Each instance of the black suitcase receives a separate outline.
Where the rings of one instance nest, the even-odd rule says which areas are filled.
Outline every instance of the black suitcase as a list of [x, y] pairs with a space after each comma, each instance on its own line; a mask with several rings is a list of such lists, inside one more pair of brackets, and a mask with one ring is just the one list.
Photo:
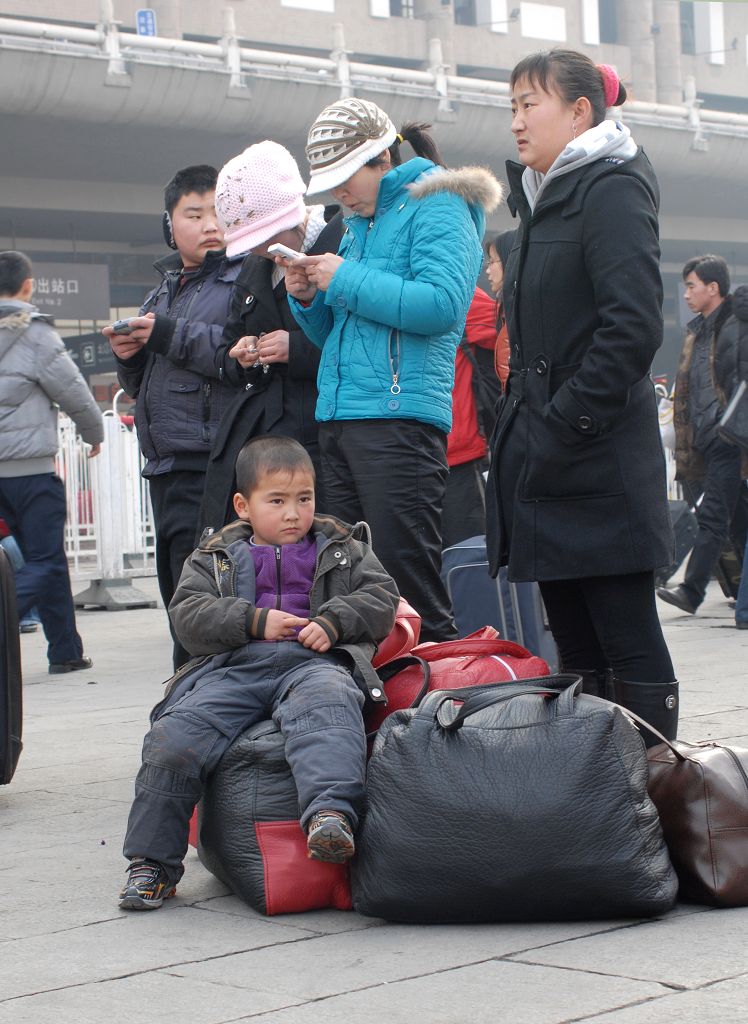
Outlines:
[[22, 749], [22, 685], [19, 628], [16, 606], [14, 574], [5, 552], [0, 547], [0, 784], [8, 784], [12, 778]]
[[496, 580], [489, 576], [484, 536], [477, 536], [445, 549], [442, 558], [442, 576], [451, 599], [455, 620], [460, 636], [466, 636], [487, 625], [491, 625], [498, 630], [502, 638], [516, 642], [547, 662], [553, 672], [558, 671], [559, 661], [558, 651], [549, 627], [539, 588], [536, 583], [510, 583], [505, 569], [501, 570]]
[[656, 584], [662, 586], [673, 576], [692, 549], [698, 532], [698, 521], [695, 513], [687, 501], [683, 500], [670, 500], [669, 505], [672, 524], [675, 537], [675, 556], [672, 564], [657, 571], [655, 575]]

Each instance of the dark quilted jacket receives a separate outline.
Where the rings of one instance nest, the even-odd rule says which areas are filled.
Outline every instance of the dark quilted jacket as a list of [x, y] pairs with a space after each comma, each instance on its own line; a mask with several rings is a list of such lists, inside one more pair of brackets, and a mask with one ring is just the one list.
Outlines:
[[131, 360], [118, 360], [118, 379], [127, 394], [136, 399], [135, 419], [141, 449], [147, 460], [143, 476], [152, 476], [180, 469], [205, 470], [219, 421], [237, 389], [220, 381], [215, 359], [233, 295], [233, 288], [241, 266], [241, 259], [228, 261], [223, 252], [209, 252], [201, 268], [180, 286], [181, 259], [177, 253], [153, 265], [162, 276], [161, 283], [146, 299], [140, 313], [155, 312], [156, 321], [147, 345]]

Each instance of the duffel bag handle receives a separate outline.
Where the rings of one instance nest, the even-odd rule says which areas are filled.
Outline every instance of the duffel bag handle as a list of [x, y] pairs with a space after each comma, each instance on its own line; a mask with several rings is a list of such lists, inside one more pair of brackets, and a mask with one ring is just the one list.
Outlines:
[[461, 639], [436, 643], [423, 643], [412, 649], [411, 653], [427, 661], [432, 662], [446, 658], [500, 655], [506, 655], [521, 658], [527, 658], [533, 655], [524, 647], [512, 641], [496, 638], [484, 638], [468, 637]]
[[[423, 675], [421, 686], [410, 707], [417, 707], [420, 702], [429, 690], [431, 673], [430, 665], [420, 657], [413, 655], [405, 655], [377, 668], [376, 672], [384, 687], [386, 683], [401, 671], [414, 665], [419, 666]], [[373, 741], [379, 730], [378, 728], [366, 733], [367, 741]]]
[[[683, 754], [675, 745], [647, 721], [620, 704], [615, 704], [624, 715], [636, 724], [645, 728], [671, 750], [678, 761], [685, 761], [690, 760], [687, 755]], [[687, 744], [690, 746], [702, 747], [706, 744]], [[684, 743], [687, 741], [678, 741]]]
[[[562, 674], [551, 677], [524, 680], [520, 683], [491, 687], [483, 692], [474, 693], [465, 698], [466, 690], [439, 691], [440, 700], [435, 713], [436, 722], [447, 732], [455, 732], [460, 729], [466, 720], [474, 714], [491, 706], [506, 702], [516, 697], [526, 695], [539, 695], [556, 698], [559, 702], [559, 714], [568, 715], [573, 712], [574, 700], [582, 685], [582, 678], [573, 674]], [[465, 700], [457, 715], [447, 714], [445, 704], [456, 700]]]
[[420, 702], [429, 689], [431, 673], [430, 665], [420, 656], [409, 654], [388, 662], [384, 665], [377, 668], [377, 674], [383, 685], [406, 668], [415, 665], [419, 666], [423, 674], [423, 681], [420, 689], [410, 706], [415, 708]]

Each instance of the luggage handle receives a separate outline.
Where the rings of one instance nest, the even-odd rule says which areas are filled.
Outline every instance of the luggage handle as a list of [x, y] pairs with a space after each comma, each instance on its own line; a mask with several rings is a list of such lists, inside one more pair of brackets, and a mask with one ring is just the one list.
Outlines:
[[[541, 686], [527, 688], [526, 684], [536, 680], [527, 680], [522, 683], [504, 685], [498, 690], [485, 694], [476, 694], [472, 688], [440, 692], [442, 698], [437, 709], [436, 716], [437, 723], [446, 731], [458, 731], [470, 715], [493, 705], [508, 701], [514, 697], [529, 694], [542, 694], [549, 697], [563, 698], [568, 696], [569, 701], [565, 701], [562, 713], [569, 713], [573, 706], [573, 700], [580, 689], [581, 677], [561, 674], [548, 679], [555, 680], [570, 680], [571, 682], [560, 692]], [[592, 697], [597, 701], [615, 706], [634, 723], [645, 728], [670, 749], [678, 761], [683, 762], [692, 760], [646, 720], [619, 704]], [[464, 699], [462, 707], [457, 714], [449, 717], [444, 707], [448, 702]], [[687, 744], [701, 749], [705, 746], [718, 746], [718, 744]], [[513, 692], [507, 692], [511, 688]]]
[[413, 665], [420, 666], [424, 677], [422, 685], [410, 706], [416, 708], [429, 689], [431, 672], [430, 666], [424, 659], [417, 655], [409, 654], [388, 662], [376, 670], [381, 682], [385, 684], [402, 670]]
[[[423, 673], [423, 681], [419, 690], [409, 707], [414, 708], [418, 706], [423, 698], [429, 690], [431, 673], [430, 665], [421, 657], [411, 654], [393, 660], [378, 668], [377, 674], [384, 685], [402, 670], [413, 665], [419, 665]], [[380, 729], [376, 729], [366, 734], [366, 741], [373, 741]]]
[[[677, 759], [682, 762], [692, 760], [677, 749], [675, 745], [647, 721], [625, 707], [614, 702], [605, 702], [608, 703], [613, 703], [625, 716], [638, 725], [644, 727], [670, 749]], [[706, 744], [687, 744], [701, 749]], [[594, 699], [599, 700], [602, 698], [595, 698]], [[684, 743], [688, 741], [678, 741]]]
[[427, 661], [433, 661], [453, 657], [468, 657], [498, 655], [506, 655], [527, 658], [533, 656], [523, 645], [497, 637], [495, 638], [467, 638], [430, 644], [422, 644], [413, 649], [415, 655]]
[[[440, 691], [441, 699], [437, 708], [435, 717], [438, 725], [448, 732], [456, 732], [461, 728], [468, 717], [491, 706], [506, 702], [516, 697], [526, 695], [539, 695], [555, 698], [559, 701], [558, 710], [559, 715], [570, 715], [573, 710], [574, 699], [582, 685], [582, 677], [571, 674], [565, 675], [561, 674], [548, 679], [552, 680], [551, 685], [541, 677], [536, 680], [525, 680], [520, 683], [491, 688], [490, 692], [475, 694], [464, 698], [465, 691]], [[448, 713], [444, 707], [448, 702], [464, 699], [464, 703], [456, 715]], [[534, 682], [541, 684], [535, 687], [527, 685]]]

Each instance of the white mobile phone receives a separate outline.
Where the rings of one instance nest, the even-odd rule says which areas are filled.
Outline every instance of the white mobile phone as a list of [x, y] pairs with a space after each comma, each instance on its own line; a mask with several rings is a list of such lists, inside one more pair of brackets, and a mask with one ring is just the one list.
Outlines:
[[291, 261], [297, 260], [303, 258], [304, 254], [280, 243], [274, 243], [268, 247], [268, 254], [272, 256], [279, 255]]

